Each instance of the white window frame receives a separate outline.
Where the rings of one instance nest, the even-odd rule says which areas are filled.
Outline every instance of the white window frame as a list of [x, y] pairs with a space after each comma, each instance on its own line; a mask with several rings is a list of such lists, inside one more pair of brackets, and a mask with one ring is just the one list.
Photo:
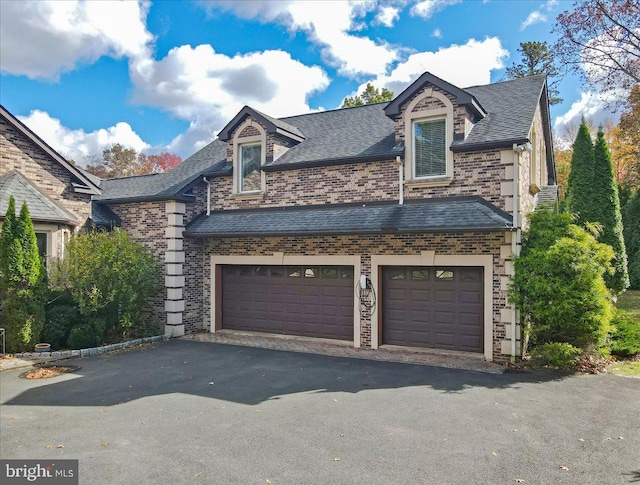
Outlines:
[[[241, 191], [242, 183], [241, 147], [248, 145], [261, 144], [261, 155], [260, 166], [264, 165], [266, 158], [266, 132], [260, 124], [249, 119], [244, 122], [235, 130], [235, 134], [233, 138], [233, 164], [234, 168], [233, 187], [233, 193], [239, 195], [258, 195], [264, 192], [266, 188], [266, 175], [264, 171], [261, 171], [261, 184], [259, 190]], [[258, 130], [261, 134], [242, 138], [240, 134], [247, 126], [252, 126]]]
[[[437, 183], [448, 182], [453, 179], [453, 154], [451, 147], [453, 140], [454, 118], [454, 108], [452, 102], [443, 94], [431, 88], [424, 91], [410, 102], [407, 106], [404, 112], [405, 140], [405, 178], [410, 184], [412, 181], [439, 184]], [[446, 171], [444, 175], [421, 177], [415, 177], [414, 132], [414, 122], [434, 120], [436, 119], [445, 119], [445, 143]], [[439, 100], [444, 106], [439, 108], [413, 111], [418, 104], [426, 98], [434, 98]]]
[[[412, 158], [411, 162], [412, 168], [412, 179], [417, 180], [439, 179], [447, 176], [447, 151], [448, 147], [445, 140], [445, 171], [441, 174], [418, 176], [416, 172], [417, 168], [416, 155], [417, 150], [413, 149], [412, 152]], [[427, 118], [422, 118], [413, 120], [411, 129], [412, 147], [416, 147], [415, 138], [415, 134], [416, 124], [424, 122], [440, 121], [441, 120], [445, 122], [445, 134], [447, 129], [447, 122], [446, 117], [429, 117]]]

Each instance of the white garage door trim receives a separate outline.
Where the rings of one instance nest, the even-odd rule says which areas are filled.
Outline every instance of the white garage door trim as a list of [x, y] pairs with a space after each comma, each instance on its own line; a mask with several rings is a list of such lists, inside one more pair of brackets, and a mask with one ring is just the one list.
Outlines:
[[[483, 354], [486, 360], [491, 361], [493, 356], [493, 255], [439, 255], [432, 251], [423, 251], [418, 255], [403, 256], [387, 255], [371, 255], [371, 280], [376, 293], [380, 296], [382, 290], [378, 275], [380, 266], [455, 266], [484, 267], [484, 350]], [[373, 349], [377, 349], [379, 345], [379, 321], [377, 305], [371, 316], [371, 344]]]
[[[265, 265], [282, 266], [287, 265], [294, 266], [298, 265], [321, 266], [352, 266], [354, 273], [354, 282], [361, 273], [360, 256], [312, 256], [290, 255], [283, 253], [274, 253], [270, 256], [245, 256], [229, 255], [225, 256], [217, 255], [212, 255], [210, 259], [211, 263], [210, 324], [210, 332], [215, 333], [215, 300], [216, 291], [222, 291], [216, 287], [216, 268], [220, 265]], [[360, 314], [359, 301], [355, 296], [355, 288], [353, 293], [354, 309], [353, 313], [354, 317], [354, 335], [353, 344], [355, 348], [360, 348]]]

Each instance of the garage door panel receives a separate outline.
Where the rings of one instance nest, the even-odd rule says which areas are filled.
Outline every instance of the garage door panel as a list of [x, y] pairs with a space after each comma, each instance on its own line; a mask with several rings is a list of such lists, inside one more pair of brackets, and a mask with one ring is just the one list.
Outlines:
[[420, 346], [479, 352], [483, 350], [484, 321], [483, 308], [483, 268], [435, 267], [382, 267], [382, 343], [411, 346]]
[[325, 267], [313, 266], [257, 266], [225, 265], [222, 270], [222, 328], [341, 339], [349, 340], [353, 338], [353, 308], [354, 288], [353, 271], [352, 267], [329, 266]]

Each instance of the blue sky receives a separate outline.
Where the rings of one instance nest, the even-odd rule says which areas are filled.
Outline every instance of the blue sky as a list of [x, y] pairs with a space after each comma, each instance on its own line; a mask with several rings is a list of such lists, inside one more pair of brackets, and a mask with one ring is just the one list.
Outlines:
[[[569, 1], [481, 0], [281, 1], [159, 1], [151, 2], [71, 1], [25, 1], [1, 0], [0, 5], [0, 102], [62, 154], [81, 163], [116, 141], [146, 152], [172, 151], [185, 158], [206, 144], [246, 104], [276, 117], [339, 107], [344, 97], [360, 91], [368, 81], [398, 93], [426, 70], [460, 87], [464, 87], [503, 80], [506, 67], [520, 60], [517, 50], [521, 41], [555, 41], [551, 30], [557, 14], [573, 5]], [[551, 108], [553, 121], [558, 129], [584, 114], [598, 122], [606, 116], [596, 95], [585, 91], [576, 77], [566, 77], [559, 88], [564, 102]]]

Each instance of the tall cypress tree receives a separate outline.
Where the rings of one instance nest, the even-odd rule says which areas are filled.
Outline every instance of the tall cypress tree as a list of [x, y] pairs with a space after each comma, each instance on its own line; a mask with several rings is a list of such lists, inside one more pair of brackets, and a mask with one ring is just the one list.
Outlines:
[[615, 257], [612, 263], [614, 274], [605, 274], [605, 282], [614, 295], [621, 294], [629, 285], [629, 277], [627, 267], [627, 257], [623, 235], [622, 219], [618, 189], [614, 173], [610, 151], [601, 127], [597, 134], [594, 149], [594, 158], [595, 162], [592, 185], [595, 197], [593, 203], [597, 204], [593, 209], [591, 222], [597, 222], [601, 224], [602, 229], [598, 238], [599, 242], [610, 245], [614, 249]]
[[628, 269], [631, 289], [640, 289], [640, 188], [624, 207], [623, 212], [624, 239], [628, 257]]
[[15, 273], [14, 268], [21, 265], [21, 261], [18, 265], [16, 258], [22, 251], [17, 251], [12, 246], [15, 239], [15, 234], [17, 223], [15, 212], [15, 200], [13, 196], [10, 196], [8, 207], [0, 234], [0, 309], [3, 305], [2, 304], [7, 298], [7, 293], [12, 277]]
[[19, 220], [15, 216], [15, 201], [11, 196], [0, 239], [0, 296], [2, 300], [2, 320], [6, 331], [7, 349], [11, 352], [28, 350], [39, 338], [45, 320], [44, 305], [46, 294], [45, 268], [38, 252], [36, 236], [26, 203], [23, 204]]
[[592, 183], [595, 163], [594, 149], [589, 130], [583, 117], [578, 133], [573, 145], [573, 152], [571, 160], [571, 169], [569, 174], [564, 206], [565, 211], [573, 214], [576, 218], [576, 222], [583, 226], [585, 222], [593, 221], [594, 198], [596, 194]]

